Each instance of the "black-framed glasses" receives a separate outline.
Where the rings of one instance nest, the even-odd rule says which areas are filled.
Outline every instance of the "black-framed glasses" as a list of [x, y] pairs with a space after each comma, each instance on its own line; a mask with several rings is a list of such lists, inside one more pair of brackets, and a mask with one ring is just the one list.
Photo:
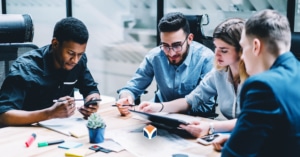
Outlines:
[[182, 50], [182, 47], [186, 41], [188, 37], [186, 37], [184, 41], [181, 43], [177, 43], [179, 44], [176, 43], [171, 45], [173, 46], [163, 45], [165, 44], [160, 45], [161, 50], [165, 51], [163, 52], [168, 52], [172, 49], [174, 52], [178, 52]]

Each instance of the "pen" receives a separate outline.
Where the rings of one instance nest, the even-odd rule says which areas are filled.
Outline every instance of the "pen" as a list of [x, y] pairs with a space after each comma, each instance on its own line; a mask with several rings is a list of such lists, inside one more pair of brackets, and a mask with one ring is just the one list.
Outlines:
[[56, 144], [62, 143], [65, 141], [63, 140], [58, 140], [54, 141], [44, 142], [39, 142], [38, 145], [38, 147], [42, 147]]
[[[131, 107], [136, 106], [138, 105], [134, 105], [131, 104], [127, 105], [121, 105], [124, 106], [130, 106]], [[111, 105], [114, 107], [117, 107], [117, 105], [115, 104]]]
[[34, 133], [32, 133], [32, 134], [29, 138], [25, 143], [26, 147], [29, 147], [35, 139], [36, 138], [36, 134]]
[[[56, 102], [63, 102], [67, 100], [55, 100], [57, 99], [53, 100], [54, 104]], [[73, 101], [84, 101], [84, 99], [76, 99]], [[101, 99], [93, 99], [95, 100], [90, 100], [93, 101], [101, 101]]]

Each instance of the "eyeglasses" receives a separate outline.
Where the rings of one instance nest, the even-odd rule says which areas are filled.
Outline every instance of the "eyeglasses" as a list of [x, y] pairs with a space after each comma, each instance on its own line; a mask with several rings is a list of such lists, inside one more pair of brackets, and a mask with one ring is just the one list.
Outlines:
[[185, 42], [186, 42], [187, 38], [187, 36], [184, 41], [180, 44], [174, 43], [176, 44], [172, 44], [172, 46], [165, 45], [161, 44], [163, 45], [160, 45], [161, 50], [165, 51], [163, 52], [168, 52], [172, 49], [174, 52], [178, 52], [182, 50], [182, 47]]

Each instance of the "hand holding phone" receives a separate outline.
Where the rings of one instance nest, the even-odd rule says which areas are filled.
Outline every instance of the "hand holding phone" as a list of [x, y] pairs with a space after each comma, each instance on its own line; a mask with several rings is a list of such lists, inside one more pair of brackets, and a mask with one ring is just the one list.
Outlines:
[[97, 105], [98, 101], [101, 101], [101, 99], [95, 99], [85, 102], [84, 106], [87, 107], [89, 107], [89, 105]]
[[210, 134], [212, 135], [208, 135], [198, 138], [197, 141], [198, 142], [204, 145], [208, 145], [212, 143], [213, 140], [219, 136], [221, 135], [218, 134]]

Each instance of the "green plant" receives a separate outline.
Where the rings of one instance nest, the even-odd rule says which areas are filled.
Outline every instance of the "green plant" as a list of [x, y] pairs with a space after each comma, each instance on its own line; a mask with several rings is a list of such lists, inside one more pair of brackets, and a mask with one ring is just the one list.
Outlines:
[[88, 121], [87, 126], [89, 128], [95, 129], [98, 128], [102, 128], [106, 127], [106, 125], [104, 121], [99, 114], [95, 113], [93, 113], [88, 117]]

